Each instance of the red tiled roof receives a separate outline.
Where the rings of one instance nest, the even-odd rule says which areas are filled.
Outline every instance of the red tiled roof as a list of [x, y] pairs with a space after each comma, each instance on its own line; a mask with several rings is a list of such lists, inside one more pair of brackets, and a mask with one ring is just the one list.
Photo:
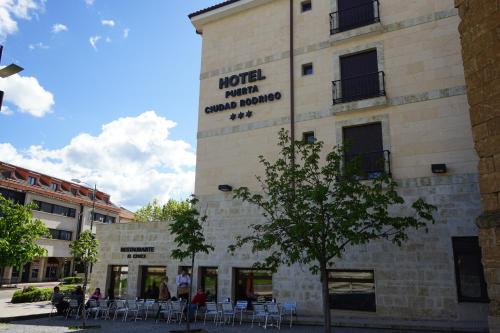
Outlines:
[[211, 11], [237, 2], [242, 0], [229, 0], [206, 8], [192, 13], [188, 15], [188, 19], [189, 17], [190, 19], [194, 17], [205, 13]]

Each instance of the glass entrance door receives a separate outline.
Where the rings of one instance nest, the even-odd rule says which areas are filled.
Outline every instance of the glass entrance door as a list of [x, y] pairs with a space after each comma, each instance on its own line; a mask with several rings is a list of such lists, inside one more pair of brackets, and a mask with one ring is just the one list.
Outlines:
[[142, 266], [142, 270], [141, 289], [140, 297], [144, 299], [159, 299], [159, 290], [162, 279], [166, 276], [166, 268], [159, 266]]

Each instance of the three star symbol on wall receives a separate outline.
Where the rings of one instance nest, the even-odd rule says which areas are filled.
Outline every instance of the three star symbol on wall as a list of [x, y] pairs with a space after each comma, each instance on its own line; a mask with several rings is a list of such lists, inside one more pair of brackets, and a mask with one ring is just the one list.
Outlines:
[[231, 114], [229, 118], [234, 121], [236, 118], [241, 119], [243, 119], [245, 117], [249, 118], [252, 117], [253, 113], [254, 112], [249, 110], [245, 113], [246, 112], [239, 112], [238, 114], [234, 113]]

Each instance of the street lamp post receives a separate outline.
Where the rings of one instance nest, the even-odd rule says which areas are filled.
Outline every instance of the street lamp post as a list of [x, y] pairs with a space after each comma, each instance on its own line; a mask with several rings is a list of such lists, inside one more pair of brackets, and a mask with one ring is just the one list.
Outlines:
[[[15, 74], [18, 73], [23, 70], [23, 68], [15, 64], [11, 64], [1, 69], [0, 70], [0, 76], [1, 78], [5, 78]], [[4, 93], [4, 92], [0, 90], [0, 109], [1, 111]], [[3, 49], [3, 45], [0, 45], [0, 61], [1, 61]]]
[[[93, 230], [93, 222], [95, 218], [95, 206], [97, 187], [96, 189], [96, 184], [94, 184], [92, 198], [92, 207], [91, 216], [90, 227], [91, 233]], [[85, 184], [90, 187], [92, 187], [91, 185], [85, 182], [78, 179], [72, 179], [73, 182], [80, 184]]]

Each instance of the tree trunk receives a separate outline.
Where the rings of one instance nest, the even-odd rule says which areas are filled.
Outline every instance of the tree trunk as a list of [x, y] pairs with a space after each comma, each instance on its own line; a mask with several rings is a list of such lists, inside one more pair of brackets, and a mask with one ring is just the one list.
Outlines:
[[0, 266], [0, 286], [1, 288], [3, 283], [4, 267], [2, 266]]
[[83, 291], [83, 295], [82, 312], [83, 324], [83, 328], [87, 327], [86, 326], [85, 304], [85, 299], [86, 291], [88, 280], [88, 264], [86, 263], [84, 263], [84, 281], [82, 289]]
[[186, 317], [187, 331], [190, 332], [190, 309], [192, 293], [192, 288], [194, 272], [194, 265], [195, 253], [193, 253], [191, 259], [191, 282], [188, 287], [188, 292], [187, 309], [186, 313], [187, 313]]
[[330, 305], [329, 298], [328, 279], [328, 275], [326, 267], [326, 263], [320, 263], [320, 272], [322, 288], [323, 307], [324, 325], [324, 333], [328, 333], [332, 332], [331, 328], [331, 324]]

